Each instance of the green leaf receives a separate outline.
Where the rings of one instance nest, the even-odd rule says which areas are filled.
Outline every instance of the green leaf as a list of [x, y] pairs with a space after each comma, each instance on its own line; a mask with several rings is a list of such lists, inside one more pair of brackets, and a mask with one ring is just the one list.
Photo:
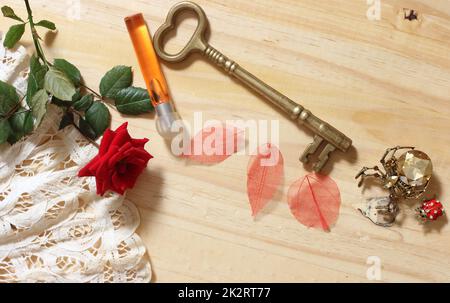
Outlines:
[[19, 102], [19, 97], [14, 87], [0, 80], [0, 115], [4, 116], [10, 114], [11, 110], [12, 110], [16, 107]]
[[104, 132], [109, 126], [111, 117], [108, 109], [103, 103], [99, 102], [95, 102], [86, 112], [85, 118], [88, 123], [94, 131], [97, 137], [101, 136]]
[[81, 90], [82, 89], [78, 88], [77, 87], [76, 92], [72, 97], [72, 102], [75, 102], [80, 100], [83, 96], [81, 92]]
[[81, 83], [81, 74], [79, 70], [79, 69], [69, 62], [63, 59], [55, 59], [54, 62], [54, 67], [59, 70], [65, 73], [68, 78], [77, 86]]
[[68, 126], [73, 124], [74, 122], [74, 117], [72, 113], [70, 112], [66, 112], [63, 116], [60, 122], [59, 129], [60, 130], [61, 130]]
[[30, 74], [28, 81], [27, 88], [27, 95], [26, 100], [28, 105], [30, 105], [33, 97], [39, 89], [39, 87], [37, 81], [31, 75], [31, 71]]
[[124, 114], [135, 115], [139, 114], [153, 111], [153, 107], [150, 101], [150, 97], [146, 89], [134, 87], [129, 87], [119, 91], [114, 98], [116, 107], [118, 111]]
[[12, 132], [12, 130], [7, 119], [1, 119], [0, 122], [0, 145], [6, 142], [8, 142], [7, 141], [9, 137]]
[[21, 107], [16, 114], [12, 115], [9, 120], [12, 129], [16, 132], [23, 132], [25, 135], [30, 133], [33, 129], [33, 119], [31, 111], [27, 111], [25, 108]]
[[1, 9], [2, 12], [4, 17], [10, 18], [21, 22], [25, 22], [21, 18], [17, 16], [12, 8], [7, 6], [3, 6]]
[[29, 104], [33, 97], [36, 92], [41, 89], [44, 88], [44, 81], [47, 70], [45, 66], [41, 65], [38, 58], [34, 55], [33, 55], [30, 60], [30, 70], [27, 89], [27, 103]]
[[74, 103], [73, 106], [77, 111], [86, 111], [90, 108], [94, 101], [94, 97], [92, 94], [88, 94], [88, 95], [83, 96], [80, 100]]
[[105, 74], [100, 83], [100, 92], [103, 97], [111, 98], [114, 99], [115, 95], [122, 89], [126, 88], [130, 86], [132, 82], [132, 74], [131, 67], [123, 66], [116, 66]]
[[80, 118], [79, 121], [79, 129], [82, 134], [87, 137], [93, 140], [94, 140], [98, 137], [95, 132], [87, 121], [82, 118]]
[[25, 31], [25, 24], [17, 24], [19, 25], [15, 25], [11, 26], [6, 35], [5, 38], [3, 45], [7, 48], [13, 48], [16, 43], [20, 40], [23, 35]]
[[75, 102], [80, 100], [82, 98], [81, 89], [77, 87], [76, 92], [72, 97], [72, 101], [63, 101], [53, 96], [52, 99], [51, 103], [60, 107], [68, 107], [72, 106]]
[[11, 127], [12, 131], [7, 141], [11, 144], [13, 144], [20, 140], [23, 137], [29, 134], [33, 129], [33, 117], [31, 111], [27, 111], [23, 108], [20, 108], [18, 113], [15, 114], [9, 118], [9, 123]]
[[47, 111], [47, 105], [49, 98], [49, 97], [45, 89], [41, 89], [34, 95], [30, 103], [30, 105], [33, 115], [36, 120], [36, 126], [39, 126], [43, 118]]
[[35, 26], [38, 26], [46, 28], [50, 30], [56, 30], [56, 26], [55, 23], [52, 22], [47, 20], [42, 20], [37, 23], [35, 23]]
[[47, 91], [54, 96], [62, 101], [67, 101], [72, 102], [72, 97], [76, 94], [76, 90], [74, 85], [71, 81], [65, 74], [65, 73], [55, 68], [50, 68], [48, 72], [46, 73], [45, 77], [44, 86]]
[[46, 66], [41, 64], [38, 57], [37, 56], [33, 54], [33, 55], [30, 61], [30, 72], [36, 79], [39, 89], [40, 89], [44, 88], [44, 84], [45, 76], [47, 70]]

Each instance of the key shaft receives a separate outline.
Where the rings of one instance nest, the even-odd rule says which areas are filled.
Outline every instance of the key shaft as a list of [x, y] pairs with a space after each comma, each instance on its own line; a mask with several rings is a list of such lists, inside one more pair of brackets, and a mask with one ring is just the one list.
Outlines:
[[349, 149], [352, 144], [352, 140], [346, 136], [341, 132], [313, 114], [301, 105], [295, 102], [267, 84], [252, 74], [211, 46], [207, 45], [204, 51], [204, 55], [218, 66], [224, 69], [230, 75], [238, 79], [244, 84], [249, 87], [286, 113], [293, 120], [300, 124], [305, 126], [313, 132], [338, 149], [345, 152]]

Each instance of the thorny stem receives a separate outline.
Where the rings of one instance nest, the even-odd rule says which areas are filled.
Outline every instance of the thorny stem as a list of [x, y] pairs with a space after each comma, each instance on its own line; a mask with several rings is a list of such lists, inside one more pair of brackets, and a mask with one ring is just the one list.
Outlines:
[[39, 41], [39, 37], [33, 20], [33, 17], [31, 8], [29, 4], [29, 0], [24, 0], [26, 7], [28, 15], [28, 20], [29, 22], [33, 40], [38, 56], [39, 57], [40, 57], [44, 64], [48, 66], [48, 61], [47, 61], [41, 45]]
[[82, 117], [82, 113], [71, 107], [67, 109], [69, 110], [68, 111], [72, 113], [74, 113], [80, 117]]
[[79, 85], [92, 93], [98, 98], [102, 100], [103, 100], [103, 97], [98, 93], [84, 84], [81, 84]]
[[[100, 147], [98, 143], [90, 138], [86, 136], [84, 136], [86, 140], [87, 140], [98, 149], [100, 149]], [[82, 132], [80, 128], [74, 123], [71, 124], [82, 134]]]
[[[100, 149], [100, 147], [98, 143], [90, 138], [86, 136], [84, 136], [86, 140], [87, 140], [98, 149]], [[74, 123], [71, 124], [82, 134], [82, 132], [80, 128]]]
[[32, 111], [32, 109], [27, 109], [29, 110], [20, 111], [16, 112], [11, 115], [12, 116], [20, 114], [25, 113]]

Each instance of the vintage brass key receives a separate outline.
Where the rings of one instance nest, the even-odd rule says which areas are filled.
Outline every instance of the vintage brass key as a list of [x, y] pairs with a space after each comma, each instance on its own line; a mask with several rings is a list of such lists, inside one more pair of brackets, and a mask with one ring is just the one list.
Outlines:
[[[302, 106], [298, 104], [263, 82], [217, 50], [206, 42], [205, 34], [208, 26], [208, 21], [206, 15], [200, 6], [192, 2], [180, 2], [171, 8], [168, 14], [165, 22], [157, 31], [154, 36], [154, 47], [158, 55], [164, 60], [170, 62], [179, 62], [183, 60], [192, 52], [199, 52], [203, 54], [210, 60], [222, 68], [231, 75], [240, 80], [246, 85], [254, 90], [288, 114], [290, 118], [305, 126], [315, 133], [314, 141], [306, 149], [300, 159], [304, 163], [309, 162], [309, 156], [315, 153], [323, 143], [325, 145], [314, 166], [314, 170], [320, 172], [329, 158], [329, 154], [336, 149], [346, 152], [352, 144], [351, 140], [338, 130], [314, 115]], [[176, 27], [175, 19], [178, 14], [186, 10], [195, 12], [198, 17], [198, 25], [193, 35], [185, 47], [178, 54], [168, 54], [164, 49], [164, 35]]]

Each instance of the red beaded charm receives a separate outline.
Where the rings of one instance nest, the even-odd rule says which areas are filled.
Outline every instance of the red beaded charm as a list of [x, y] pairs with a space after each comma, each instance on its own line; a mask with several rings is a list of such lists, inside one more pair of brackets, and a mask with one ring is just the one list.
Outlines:
[[421, 207], [418, 208], [418, 212], [420, 217], [424, 220], [435, 221], [445, 213], [442, 203], [438, 201], [435, 199], [430, 199], [432, 200], [427, 200], [422, 203]]

